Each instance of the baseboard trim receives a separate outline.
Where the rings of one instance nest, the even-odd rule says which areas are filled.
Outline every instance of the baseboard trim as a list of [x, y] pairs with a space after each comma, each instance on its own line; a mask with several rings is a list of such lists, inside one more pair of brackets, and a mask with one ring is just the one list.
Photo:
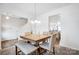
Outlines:
[[69, 46], [61, 45], [59, 46], [63, 47], [70, 48], [70, 49], [77, 50], [79, 51], [79, 49], [70, 47]]

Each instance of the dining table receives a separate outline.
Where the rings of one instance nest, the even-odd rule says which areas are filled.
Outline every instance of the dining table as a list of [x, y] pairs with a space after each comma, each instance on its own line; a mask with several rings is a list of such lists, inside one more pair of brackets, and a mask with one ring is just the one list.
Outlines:
[[39, 51], [36, 53], [40, 54], [40, 48], [39, 43], [44, 41], [50, 38], [51, 36], [50, 35], [46, 35], [42, 34], [41, 35], [37, 34], [31, 34], [27, 35], [25, 35], [21, 36], [23, 35], [19, 36], [25, 40], [30, 41], [28, 42], [32, 41], [35, 42], [35, 46], [39, 47], [37, 51]]

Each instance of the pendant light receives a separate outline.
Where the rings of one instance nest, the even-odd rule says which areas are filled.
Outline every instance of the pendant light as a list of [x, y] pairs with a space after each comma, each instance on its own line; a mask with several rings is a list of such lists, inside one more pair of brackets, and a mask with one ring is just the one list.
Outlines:
[[[37, 18], [38, 14], [37, 16], [37, 5], [38, 4], [34, 3], [34, 10], [33, 14], [34, 12], [33, 17], [31, 21], [31, 32], [33, 32], [33, 34], [37, 34], [38, 30], [37, 31], [37, 26], [39, 29], [38, 25], [39, 27], [40, 22]], [[32, 30], [33, 27], [34, 30]]]
[[33, 20], [31, 20], [32, 25], [33, 24], [35, 23], [39, 24], [40, 22], [37, 18], [37, 5], [38, 4], [34, 3], [34, 15], [33, 18], [34, 16]]

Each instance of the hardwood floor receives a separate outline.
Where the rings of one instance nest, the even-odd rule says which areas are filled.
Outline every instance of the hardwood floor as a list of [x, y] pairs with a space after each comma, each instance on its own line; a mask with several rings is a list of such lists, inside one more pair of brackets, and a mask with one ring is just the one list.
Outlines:
[[[12, 40], [10, 41], [6, 41], [5, 43], [5, 41], [2, 43], [3, 49], [0, 50], [0, 55], [15, 55], [15, 48], [14, 44], [15, 44], [17, 40]], [[56, 48], [56, 53], [54, 54], [59, 55], [79, 55], [79, 51], [77, 50], [72, 49], [65, 47], [61, 47], [57, 49]], [[42, 55], [49, 55], [46, 50]], [[29, 55], [35, 55], [35, 52], [34, 52]], [[50, 54], [51, 55], [53, 55], [52, 51]], [[25, 54], [21, 53], [19, 54], [23, 55]], [[8, 43], [8, 44], [7, 45], [7, 43]]]
[[[79, 55], [79, 51], [77, 50], [72, 49], [64, 47], [60, 47], [59, 49], [56, 49], [56, 55]], [[15, 55], [15, 47], [14, 46], [6, 49], [4, 49], [0, 50], [2, 53], [0, 55]], [[48, 52], [45, 52], [41, 55], [49, 55]], [[28, 55], [35, 55], [35, 52], [32, 53]], [[52, 51], [50, 54], [51, 55], [53, 55]], [[23, 53], [19, 53], [22, 55], [23, 55]]]

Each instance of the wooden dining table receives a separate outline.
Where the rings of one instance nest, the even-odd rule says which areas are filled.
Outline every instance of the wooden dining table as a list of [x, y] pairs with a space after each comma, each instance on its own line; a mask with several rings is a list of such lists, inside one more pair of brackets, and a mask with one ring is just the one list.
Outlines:
[[20, 37], [26, 40], [31, 41], [40, 42], [46, 40], [46, 39], [52, 37], [49, 35], [42, 35], [44, 34], [40, 35], [30, 34], [31, 35], [21, 36]]
[[51, 37], [50, 35], [42, 35], [44, 34], [39, 35], [33, 34], [28, 34], [30, 35], [21, 36], [23, 35], [19, 36], [25, 40], [30, 41], [28, 42], [33, 41], [37, 44], [35, 45], [39, 47], [38, 50], [38, 54], [40, 54], [40, 48], [39, 43], [44, 41]]

